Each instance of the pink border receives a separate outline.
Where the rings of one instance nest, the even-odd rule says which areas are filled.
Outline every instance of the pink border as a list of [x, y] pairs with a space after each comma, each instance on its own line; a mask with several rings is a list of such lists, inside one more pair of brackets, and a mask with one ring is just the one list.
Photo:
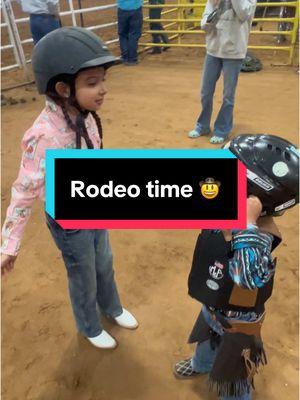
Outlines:
[[59, 225], [65, 229], [235, 229], [246, 229], [246, 208], [247, 190], [246, 167], [238, 160], [238, 220], [55, 220]]

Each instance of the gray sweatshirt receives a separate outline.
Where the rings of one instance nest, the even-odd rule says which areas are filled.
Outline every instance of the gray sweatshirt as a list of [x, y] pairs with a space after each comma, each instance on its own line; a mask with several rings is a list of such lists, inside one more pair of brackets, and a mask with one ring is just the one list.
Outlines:
[[221, 58], [243, 59], [246, 55], [249, 36], [253, 17], [255, 12], [256, 4], [256, 0], [221, 0], [219, 7], [219, 16], [214, 24], [207, 24], [207, 17], [213, 12], [216, 7], [213, 6], [211, 0], [207, 0], [207, 2], [201, 22], [201, 26], [206, 32], [206, 47], [207, 53], [213, 56]]

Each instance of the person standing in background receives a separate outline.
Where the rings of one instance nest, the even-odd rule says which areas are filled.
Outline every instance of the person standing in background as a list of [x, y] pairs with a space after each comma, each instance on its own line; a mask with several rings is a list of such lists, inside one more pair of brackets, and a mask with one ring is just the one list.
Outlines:
[[129, 66], [138, 64], [138, 54], [137, 56], [138, 41], [141, 35], [142, 31], [143, 17], [142, 8], [143, 0], [118, 0], [118, 31], [121, 53], [121, 57], [124, 64]]
[[[166, 44], [170, 42], [169, 41], [167, 34], [163, 33], [158, 33], [152, 34], [152, 37], [153, 43], [161, 43], [161, 42]], [[149, 8], [149, 19], [160, 19], [161, 17], [162, 10], [161, 6], [156, 8]], [[150, 29], [153, 30], [159, 30], [163, 31], [164, 29], [161, 23], [159, 22], [150, 22]], [[165, 51], [170, 48], [165, 46], [161, 49], [160, 47], [153, 47], [151, 54], [157, 54], [161, 53], [161, 51]], [[149, 5], [155, 5], [164, 4], [166, 0], [149, 0]]]
[[31, 34], [33, 39], [34, 45], [43, 37], [50, 32], [56, 29], [61, 27], [61, 22], [59, 16], [59, 0], [18, 0], [22, 7], [22, 11], [29, 14], [30, 18], [30, 26]]
[[213, 100], [216, 84], [222, 72], [224, 79], [223, 102], [214, 124], [213, 135], [209, 142], [213, 144], [222, 144], [228, 137], [231, 132], [233, 125], [233, 113], [235, 98], [235, 93], [243, 60], [246, 55], [251, 26], [256, 6], [256, 0], [207, 0], [206, 7], [201, 20], [201, 26], [206, 32], [206, 54], [202, 79], [201, 97], [202, 109], [197, 121], [194, 129], [188, 133], [189, 138], [197, 138], [204, 135], [209, 135], [211, 131], [210, 126], [213, 108]]

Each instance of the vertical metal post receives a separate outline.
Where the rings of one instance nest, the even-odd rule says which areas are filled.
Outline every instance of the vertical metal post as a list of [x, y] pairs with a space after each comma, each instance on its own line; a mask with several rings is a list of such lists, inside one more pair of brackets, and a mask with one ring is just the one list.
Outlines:
[[[181, 19], [185, 19], [186, 17], [185, 8], [183, 8], [181, 7], [180, 17]], [[182, 22], [181, 25], [181, 30], [184, 30], [185, 28], [185, 22]], [[181, 34], [181, 37], [183, 37], [183, 34]], [[183, 1], [186, 2], [186, 0]]]
[[75, 13], [74, 12], [73, 0], [68, 0], [70, 10], [72, 14], [72, 22], [73, 26], [77, 26], [76, 17]]
[[289, 57], [289, 65], [292, 65], [293, 61], [294, 54], [296, 41], [297, 37], [298, 30], [299, 24], [299, 3], [298, 0], [296, 5], [295, 12], [295, 17], [294, 17], [292, 33], [290, 48]]
[[10, 43], [13, 47], [13, 51], [16, 63], [18, 64], [20, 68], [22, 67], [20, 58], [16, 47], [17, 47], [15, 42], [10, 23], [8, 15], [7, 10], [4, 4], [1, 4], [1, 8], [3, 13], [4, 19], [5, 22], [7, 26]]
[[29, 71], [27, 65], [25, 56], [18, 30], [10, 0], [3, 0], [3, 7], [6, 9], [9, 22], [15, 42], [20, 61], [20, 65], [22, 66], [26, 80], [30, 79]]
[[[182, 10], [179, 6], [178, 8], [177, 17], [178, 20], [181, 19], [182, 15]], [[182, 30], [182, 23], [180, 22], [178, 22], [178, 29], [179, 31]], [[178, 44], [181, 44], [181, 33], [179, 33], [178, 36]], [[178, 5], [180, 5], [181, 0], [178, 0]]]
[[[81, 27], [84, 27], [84, 20], [83, 15], [84, 14], [80, 13], [80, 19]], [[78, 0], [78, 7], [81, 11], [82, 7], [81, 0]]]
[[[264, 12], [263, 10], [262, 18], [265, 18], [266, 16], [267, 11], [268, 7], [264, 7]], [[268, 2], [271, 0], [266, 0]]]

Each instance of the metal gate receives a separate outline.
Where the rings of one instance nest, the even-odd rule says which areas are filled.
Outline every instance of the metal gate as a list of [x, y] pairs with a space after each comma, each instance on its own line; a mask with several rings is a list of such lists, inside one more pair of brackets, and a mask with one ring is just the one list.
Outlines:
[[[299, 23], [299, 5], [298, 1], [281, 1], [280, 3], [273, 1], [258, 2], [256, 7], [264, 9], [261, 17], [253, 19], [253, 22], [258, 24], [259, 29], [251, 29], [250, 39], [254, 37], [263, 36], [264, 38], [272, 36], [289, 39], [282, 43], [279, 39], [273, 44], [264, 39], [262, 44], [249, 44], [248, 49], [265, 50], [280, 51], [288, 53], [288, 64], [292, 64], [296, 42]], [[170, 39], [177, 39], [168, 44], [162, 43], [154, 43], [150, 40], [141, 42], [140, 45], [146, 47], [194, 47], [205, 48], [204, 31], [200, 29], [200, 20], [206, 3], [204, 0], [198, 1], [194, 0], [188, 3], [187, 0], [179, 1], [176, 3], [168, 3], [161, 5], [144, 5], [144, 8], [163, 8], [162, 19], [154, 19], [144, 18], [145, 23], [158, 22], [162, 23], [164, 27], [164, 33], [168, 34]], [[265, 11], [270, 8], [279, 8], [280, 9], [279, 16], [269, 16]], [[163, 31], [147, 29], [143, 32], [149, 37], [150, 34], [158, 34]], [[290, 17], [290, 13], [286, 12], [287, 9], [294, 10], [294, 16]], [[188, 14], [184, 11], [193, 9], [192, 15], [189, 11]]]
[[[32, 60], [25, 56], [24, 45], [33, 42], [32, 38], [20, 39], [20, 26], [25, 23], [29, 25], [29, 17], [21, 18], [16, 18], [11, 2], [11, 0], [1, 0], [0, 4], [2, 17], [1, 25], [1, 29], [7, 29], [9, 43], [4, 45], [1, 42], [1, 55], [3, 61], [5, 52], [12, 51], [13, 53], [14, 63], [7, 63], [7, 65], [1, 66], [1, 71], [11, 70], [17, 68], [22, 68], [27, 80], [29, 79], [28, 63]], [[85, 8], [75, 8], [73, 0], [67, 0], [69, 10], [60, 13], [60, 17], [71, 16], [73, 26], [82, 25], [83, 19], [83, 15], [88, 13], [99, 12], [116, 8], [116, 3], [93, 7]], [[117, 26], [116, 20], [114, 21], [108, 21], [102, 24], [90, 26], [86, 26], [86, 28], [93, 31], [96, 30], [102, 30]], [[117, 37], [112, 37], [105, 42], [108, 46], [119, 41]], [[79, 15], [81, 23], [78, 23], [77, 19]], [[76, 2], [78, 6], [80, 2]]]

